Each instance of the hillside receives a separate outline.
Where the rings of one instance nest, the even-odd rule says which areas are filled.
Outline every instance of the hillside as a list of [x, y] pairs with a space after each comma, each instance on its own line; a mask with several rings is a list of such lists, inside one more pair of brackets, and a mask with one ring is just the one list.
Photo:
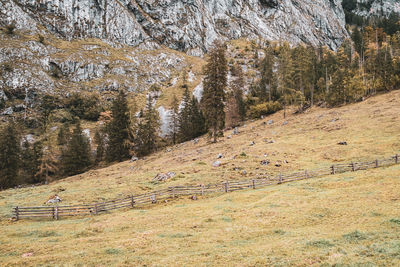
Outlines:
[[[370, 159], [400, 153], [400, 90], [370, 98], [363, 102], [333, 109], [315, 107], [297, 115], [291, 113], [284, 121], [282, 112], [241, 126], [238, 135], [231, 135], [231, 129], [218, 144], [210, 144], [204, 136], [198, 143], [188, 142], [164, 150], [136, 162], [125, 162], [42, 186], [0, 191], [1, 228], [5, 234], [0, 238], [0, 263], [14, 265], [100, 263], [106, 265], [179, 265], [190, 264], [203, 265], [216, 264], [262, 266], [267, 264], [308, 266], [322, 263], [360, 265], [371, 263], [379, 265], [396, 265], [400, 263], [399, 224], [399, 166], [315, 179], [250, 191], [230, 194], [196, 201], [181, 199], [141, 210], [130, 210], [87, 218], [66, 219], [59, 221], [27, 221], [12, 222], [8, 220], [12, 206], [41, 205], [50, 195], [57, 193], [64, 199], [63, 204], [90, 202], [182, 184], [202, 184], [329, 165], [335, 162]], [[177, 176], [164, 183], [153, 183], [152, 179], [156, 173], [176, 172]], [[223, 154], [220, 167], [211, 167], [219, 152]], [[259, 163], [267, 158], [271, 164], [264, 166]], [[347, 146], [337, 144], [346, 140]], [[34, 253], [27, 258], [23, 253]]]

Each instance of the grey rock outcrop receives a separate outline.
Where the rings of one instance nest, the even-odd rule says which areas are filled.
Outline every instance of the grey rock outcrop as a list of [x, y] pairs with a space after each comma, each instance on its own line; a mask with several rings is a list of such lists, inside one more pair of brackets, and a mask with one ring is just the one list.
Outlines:
[[149, 0], [85, 0], [81, 1], [69, 0], [42, 1], [36, 0], [0, 0], [0, 21], [18, 21], [17, 27], [30, 31], [38, 31], [38, 25], [42, 25], [49, 31], [68, 40], [79, 38], [99, 38], [107, 41], [152, 49], [160, 45], [164, 45], [174, 49], [187, 52], [193, 55], [200, 55], [209, 48], [215, 39], [235, 39], [243, 37], [256, 38], [260, 37], [271, 40], [287, 40], [293, 43], [305, 42], [316, 45], [325, 44], [334, 49], [338, 47], [347, 35], [345, 28], [344, 15], [340, 0], [290, 0], [286, 1], [268, 0], [168, 0], [159, 1]]

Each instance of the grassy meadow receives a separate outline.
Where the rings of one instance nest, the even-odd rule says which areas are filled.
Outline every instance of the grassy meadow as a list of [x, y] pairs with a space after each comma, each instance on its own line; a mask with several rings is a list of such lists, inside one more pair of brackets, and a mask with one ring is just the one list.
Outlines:
[[[400, 153], [400, 90], [370, 98], [363, 102], [333, 109], [315, 107], [302, 114], [295, 115], [291, 113], [284, 120], [283, 112], [240, 126], [238, 135], [232, 135], [232, 129], [217, 144], [210, 144], [205, 136], [198, 143], [188, 142], [164, 150], [133, 163], [128, 161], [41, 186], [0, 191], [0, 266], [181, 266], [192, 265], [199, 266], [288, 266], [393, 266], [400, 265], [400, 165], [395, 166], [307, 180], [259, 189], [212, 196], [195, 201], [183, 198], [141, 209], [123, 210], [93, 217], [65, 218], [58, 221], [34, 220], [9, 221], [13, 206], [42, 205], [51, 194], [58, 193], [66, 204], [90, 203], [134, 193], [140, 193], [176, 185], [214, 183], [326, 166], [336, 163], [380, 158]], [[178, 173], [174, 178], [164, 183], [153, 183], [152, 178], [158, 173], [170, 171]], [[219, 152], [223, 154], [220, 167], [211, 167]], [[266, 166], [259, 164], [264, 158], [272, 162]], [[341, 141], [347, 141], [347, 146], [337, 145]], [[269, 119], [275, 122], [268, 126]]]

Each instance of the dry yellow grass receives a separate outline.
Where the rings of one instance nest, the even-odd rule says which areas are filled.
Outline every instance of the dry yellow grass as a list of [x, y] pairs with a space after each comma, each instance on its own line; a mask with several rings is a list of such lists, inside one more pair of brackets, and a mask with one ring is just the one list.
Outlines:
[[[40, 205], [52, 194], [59, 192], [66, 204], [89, 202], [181, 184], [212, 183], [233, 179], [243, 179], [242, 170], [247, 170], [247, 177], [324, 166], [335, 162], [370, 159], [400, 153], [400, 90], [368, 99], [364, 102], [334, 109], [313, 108], [304, 114], [288, 116], [286, 126], [281, 113], [253, 122], [249, 122], [231, 139], [224, 138], [216, 144], [208, 144], [206, 138], [201, 138], [198, 144], [188, 142], [157, 153], [135, 163], [125, 162], [39, 187], [7, 190], [0, 193], [0, 210], [2, 234], [0, 238], [0, 265], [121, 265], [179, 266], [191, 264], [203, 266], [216, 265], [241, 266], [289, 265], [300, 266], [334, 264], [394, 266], [400, 264], [400, 216], [399, 212], [400, 200], [399, 166], [314, 179], [261, 189], [227, 194], [194, 201], [185, 198], [140, 210], [129, 210], [86, 218], [64, 219], [60, 221], [7, 221], [12, 207], [16, 205]], [[162, 184], [150, 183], [156, 173], [172, 171], [178, 173], [174, 179]], [[214, 169], [211, 165], [218, 153], [223, 153], [222, 166]], [[268, 158], [272, 164], [263, 166], [259, 163]], [[348, 146], [337, 146], [338, 141], [348, 141]], [[280, 168], [273, 166], [276, 161], [284, 163]], [[263, 125], [270, 119], [274, 120], [274, 125]], [[273, 144], [266, 143], [263, 139], [276, 140]], [[34, 253], [29, 257], [21, 257], [25, 253]]]

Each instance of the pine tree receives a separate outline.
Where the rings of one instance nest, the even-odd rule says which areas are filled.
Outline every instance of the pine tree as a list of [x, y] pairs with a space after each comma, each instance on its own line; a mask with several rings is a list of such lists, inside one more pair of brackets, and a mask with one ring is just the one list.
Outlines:
[[44, 143], [43, 148], [40, 152], [40, 158], [37, 172], [35, 175], [35, 180], [38, 181], [46, 181], [46, 183], [50, 182], [50, 176], [55, 174], [59, 172], [59, 166], [58, 168], [59, 163], [56, 158], [54, 150], [52, 148], [49, 143], [49, 140], [44, 140]]
[[79, 120], [78, 121], [65, 149], [62, 152], [62, 160], [64, 172], [67, 175], [73, 175], [81, 173], [87, 170], [87, 169], [91, 164], [91, 154], [90, 143], [88, 138], [82, 131]]
[[67, 122], [60, 127], [57, 137], [57, 142], [59, 146], [63, 146], [66, 145], [70, 137], [70, 134], [69, 125]]
[[123, 91], [120, 91], [118, 97], [113, 101], [112, 108], [112, 118], [111, 122], [107, 124], [106, 129], [108, 136], [108, 144], [106, 152], [106, 158], [108, 162], [117, 161], [121, 162], [122, 161], [129, 158], [129, 150], [131, 142], [129, 133], [130, 129], [130, 125], [128, 105], [126, 95]]
[[206, 132], [205, 119], [203, 114], [199, 106], [199, 104], [195, 96], [192, 96], [192, 99], [190, 105], [190, 122], [192, 131], [191, 131], [190, 135], [190, 139], [192, 139], [202, 135]]
[[227, 61], [225, 55], [226, 50], [225, 45], [217, 42], [214, 43], [214, 48], [210, 51], [204, 71], [205, 78], [204, 79], [204, 90], [201, 104], [204, 114], [206, 120], [206, 124], [214, 143], [217, 142], [217, 137], [221, 134], [225, 124], [225, 114], [224, 110], [225, 92], [227, 85], [227, 74], [228, 70]]
[[226, 120], [227, 126], [232, 127], [238, 126], [240, 121], [244, 120], [245, 116], [246, 110], [245, 104], [243, 99], [244, 77], [242, 69], [240, 66], [234, 65], [233, 71], [232, 73], [234, 76], [230, 85], [231, 90], [227, 96], [226, 111]]
[[103, 129], [97, 129], [95, 133], [94, 140], [97, 146], [96, 151], [96, 156], [95, 163], [98, 164], [103, 161], [105, 152], [105, 142], [104, 138], [105, 138], [104, 134]]
[[172, 109], [170, 114], [171, 130], [171, 135], [173, 144], [176, 144], [177, 140], [177, 137], [179, 129], [179, 105], [178, 100], [175, 94], [174, 93], [171, 105]]
[[178, 133], [179, 140], [180, 142], [184, 142], [191, 139], [192, 134], [191, 115], [191, 100], [188, 88], [185, 88], [184, 94], [182, 100], [182, 107], [178, 115], [179, 126]]
[[156, 111], [153, 106], [152, 99], [149, 95], [145, 109], [142, 113], [141, 111], [142, 115], [139, 121], [137, 127], [137, 135], [135, 145], [135, 152], [137, 156], [144, 156], [149, 154], [155, 151], [157, 147], [157, 131], [159, 124], [158, 116]]
[[17, 131], [16, 126], [14, 122], [9, 122], [3, 129], [0, 133], [0, 188], [8, 188], [13, 186], [17, 184], [17, 180], [19, 172], [21, 165], [21, 160], [20, 156], [21, 154], [19, 133]]
[[21, 158], [23, 165], [23, 172], [21, 182], [26, 183], [33, 183], [34, 181], [34, 176], [37, 171], [37, 168], [35, 158], [35, 153], [34, 149], [30, 143], [25, 139], [23, 143], [22, 148]]
[[261, 74], [261, 78], [257, 95], [261, 102], [276, 100], [276, 93], [274, 84], [275, 82], [275, 72], [274, 74], [275, 59], [274, 52], [272, 47], [265, 48], [265, 56], [262, 61], [260, 68]]

